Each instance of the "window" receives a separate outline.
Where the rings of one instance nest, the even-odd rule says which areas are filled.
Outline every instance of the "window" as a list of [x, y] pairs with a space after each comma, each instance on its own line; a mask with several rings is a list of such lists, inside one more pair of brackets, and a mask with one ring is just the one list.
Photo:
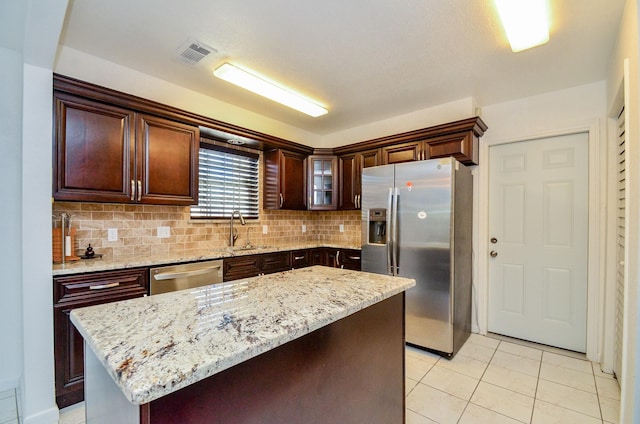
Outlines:
[[191, 207], [191, 218], [229, 218], [234, 210], [239, 210], [245, 218], [258, 218], [259, 212], [259, 156], [256, 154], [202, 143], [199, 152], [199, 205]]

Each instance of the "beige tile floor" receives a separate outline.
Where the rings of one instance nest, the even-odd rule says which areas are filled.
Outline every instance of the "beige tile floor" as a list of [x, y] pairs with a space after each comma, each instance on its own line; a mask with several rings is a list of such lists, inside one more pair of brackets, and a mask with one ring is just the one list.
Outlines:
[[406, 347], [406, 392], [407, 424], [457, 423], [462, 424], [499, 424], [506, 423], [561, 424], [618, 423], [620, 393], [618, 385], [612, 376], [601, 372], [598, 365], [585, 360], [573, 353], [505, 339], [486, 337], [473, 334], [454, 358], [449, 360], [421, 350], [410, 347]]
[[[467, 424], [515, 424], [522, 423], [545, 424], [563, 424], [618, 423], [620, 391], [617, 383], [612, 376], [601, 372], [598, 365], [587, 361], [572, 353], [531, 344], [525, 345], [515, 341], [472, 335], [455, 357], [451, 360], [411, 347], [406, 347], [406, 424], [446, 424], [450, 423]], [[61, 410], [60, 424], [85, 424], [83, 403]]]

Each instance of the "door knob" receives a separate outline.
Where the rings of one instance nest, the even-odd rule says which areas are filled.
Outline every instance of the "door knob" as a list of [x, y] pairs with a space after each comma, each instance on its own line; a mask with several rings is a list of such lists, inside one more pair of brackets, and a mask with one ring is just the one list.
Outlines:
[[491, 257], [495, 257], [494, 258], [498, 256], [498, 253], [495, 251], [491, 251], [490, 254]]

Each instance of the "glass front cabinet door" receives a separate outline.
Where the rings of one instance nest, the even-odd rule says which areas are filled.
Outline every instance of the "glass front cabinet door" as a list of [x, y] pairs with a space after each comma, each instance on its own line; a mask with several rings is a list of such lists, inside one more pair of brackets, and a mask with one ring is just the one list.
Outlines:
[[309, 209], [314, 210], [335, 210], [337, 207], [337, 156], [311, 155], [308, 159], [308, 174], [309, 178], [308, 185], [308, 199]]

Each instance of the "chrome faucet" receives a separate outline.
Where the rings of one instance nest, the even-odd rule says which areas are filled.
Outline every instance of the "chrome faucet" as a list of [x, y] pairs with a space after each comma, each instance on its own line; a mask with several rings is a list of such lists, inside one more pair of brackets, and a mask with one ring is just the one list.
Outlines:
[[241, 225], [245, 225], [246, 223], [240, 211], [236, 210], [232, 212], [230, 219], [230, 226], [229, 243], [229, 247], [233, 247], [235, 242], [238, 237], [237, 229], [234, 233], [233, 221], [236, 214], [238, 214], [241, 224]]

